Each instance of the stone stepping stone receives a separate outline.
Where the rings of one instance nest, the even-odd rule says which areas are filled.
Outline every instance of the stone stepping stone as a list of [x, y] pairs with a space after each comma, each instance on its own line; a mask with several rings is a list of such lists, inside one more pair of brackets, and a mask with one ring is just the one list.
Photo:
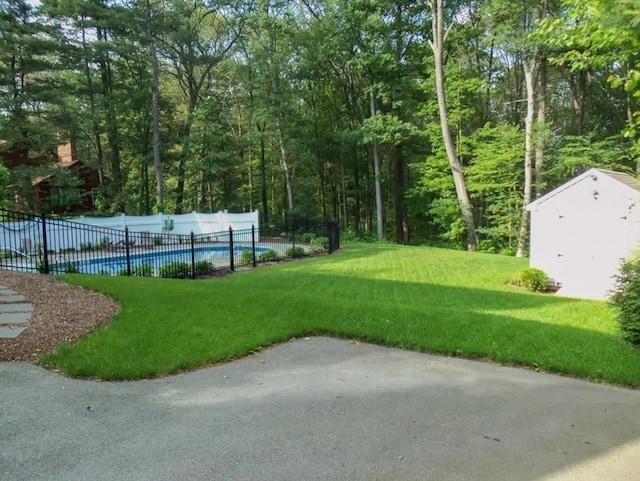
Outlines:
[[13, 339], [17, 338], [22, 332], [26, 330], [26, 327], [13, 327], [0, 325], [0, 338]]
[[33, 308], [32, 304], [28, 303], [24, 297], [16, 292], [4, 286], [0, 286], [0, 338], [11, 339], [15, 339], [26, 329], [32, 314]]
[[16, 293], [11, 294], [0, 292], [0, 303], [17, 303], [24, 302], [26, 301], [23, 295], [15, 294]]
[[29, 322], [31, 316], [31, 312], [13, 312], [9, 313], [0, 313], [0, 326], [4, 325], [25, 324]]
[[29, 303], [8, 303], [6, 304], [0, 303], [0, 323], [2, 322], [2, 318], [1, 314], [5, 313], [20, 312], [29, 312], [29, 313], [33, 311], [33, 306]]

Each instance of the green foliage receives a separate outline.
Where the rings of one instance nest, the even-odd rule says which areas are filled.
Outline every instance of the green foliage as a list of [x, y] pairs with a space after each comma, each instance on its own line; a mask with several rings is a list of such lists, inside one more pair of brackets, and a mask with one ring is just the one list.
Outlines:
[[349, 228], [341, 231], [341, 242], [352, 242], [356, 241], [369, 243], [378, 242], [377, 235], [373, 232], [362, 232], [357, 233], [353, 228]]
[[107, 236], [103, 236], [99, 244], [100, 249], [101, 248], [105, 248], [109, 245], [110, 241], [110, 238]]
[[246, 265], [254, 263], [253, 262], [253, 254], [252, 250], [243, 250], [241, 254], [240, 260], [240, 264], [242, 265]]
[[316, 238], [316, 234], [312, 233], [304, 233], [300, 235], [300, 242], [306, 243], [310, 243], [312, 240]]
[[522, 191], [513, 187], [519, 185], [521, 174], [521, 165], [524, 154], [524, 135], [520, 127], [503, 124], [494, 126], [487, 124], [468, 138], [467, 148], [473, 161], [466, 171], [466, 177], [469, 194], [476, 204], [482, 206], [484, 218], [477, 230], [482, 239], [480, 250], [486, 250], [490, 252], [506, 252], [515, 251], [516, 247], [522, 206]]
[[47, 273], [45, 271], [45, 265], [44, 260], [42, 257], [38, 257], [38, 258], [35, 263], [35, 267], [37, 272], [41, 274]]
[[329, 239], [326, 237], [316, 237], [310, 241], [310, 250], [313, 252], [317, 252], [321, 251], [326, 250], [329, 248]]
[[0, 202], [4, 202], [10, 200], [10, 193], [9, 189], [10, 179], [10, 172], [8, 168], [4, 164], [0, 162]]
[[63, 271], [67, 274], [74, 274], [79, 273], [79, 270], [76, 264], [72, 262], [69, 261], [64, 264]]
[[293, 247], [289, 247], [285, 252], [285, 256], [287, 257], [294, 258], [301, 257], [305, 255], [305, 251], [303, 247], [297, 246]]
[[164, 243], [164, 239], [162, 235], [156, 235], [154, 236], [153, 237], [153, 241], [154, 245], [158, 246], [163, 244]]
[[174, 278], [185, 279], [190, 277], [191, 271], [190, 264], [186, 262], [179, 261], [175, 261], [164, 265], [159, 268], [159, 276], [163, 278]]
[[533, 292], [543, 292], [547, 289], [550, 278], [545, 272], [537, 268], [527, 268], [514, 277], [511, 282], [513, 285], [525, 287], [527, 289]]
[[278, 258], [278, 254], [274, 249], [269, 249], [262, 253], [258, 256], [258, 260], [261, 262], [272, 262], [277, 260]]
[[640, 112], [638, 101], [640, 97], [640, 62], [637, 55], [640, 44], [640, 6], [635, 0], [564, 0], [565, 15], [549, 17], [540, 22], [537, 30], [531, 35], [551, 52], [560, 52], [550, 58], [552, 64], [568, 68], [572, 72], [591, 72], [598, 69], [607, 71], [605, 78], [613, 88], [617, 88], [624, 91], [627, 99], [634, 98], [635, 102], [627, 103], [627, 108], [635, 110], [622, 133], [635, 141], [636, 155], [640, 154]]
[[215, 271], [215, 267], [212, 261], [206, 260], [200, 260], [195, 262], [195, 276], [200, 277], [213, 275]]
[[[143, 263], [133, 268], [131, 274], [132, 276], [137, 277], [153, 277], [154, 273], [152, 265], [147, 263]], [[125, 272], [126, 275], [126, 269]]]
[[93, 247], [93, 246], [90, 242], [88, 243], [81, 243], [80, 246], [80, 250], [83, 251], [87, 251], [92, 249]]
[[640, 258], [635, 258], [622, 263], [619, 272], [616, 276], [616, 284], [613, 292], [610, 298], [610, 302], [616, 310], [618, 323], [624, 338], [635, 347], [640, 349]]

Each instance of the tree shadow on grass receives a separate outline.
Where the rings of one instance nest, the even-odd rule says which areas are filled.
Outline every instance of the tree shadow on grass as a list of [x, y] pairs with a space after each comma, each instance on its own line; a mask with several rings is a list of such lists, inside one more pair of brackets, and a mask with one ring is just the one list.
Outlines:
[[[617, 332], [608, 308], [602, 303], [528, 293], [509, 289], [496, 290], [372, 279], [359, 279], [346, 288], [341, 276], [310, 273], [305, 280], [316, 289], [304, 295], [304, 304], [298, 308], [301, 316], [307, 317], [305, 334], [324, 334], [349, 338], [425, 352], [433, 352], [469, 358], [487, 359], [501, 363], [532, 367], [537, 370], [562, 373], [589, 379], [623, 385], [640, 386], [640, 352], [624, 342]], [[596, 328], [578, 325], [580, 316], [585, 316], [585, 324], [599, 321], [586, 318], [601, 315], [601, 321], [611, 327]], [[332, 284], [340, 289], [331, 289]]]

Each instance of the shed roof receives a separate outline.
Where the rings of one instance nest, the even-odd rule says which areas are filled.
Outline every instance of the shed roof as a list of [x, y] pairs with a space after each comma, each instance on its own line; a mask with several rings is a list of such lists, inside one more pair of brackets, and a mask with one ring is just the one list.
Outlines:
[[635, 190], [635, 195], [640, 195], [640, 184], [636, 178], [626, 173], [603, 169], [593, 168], [574, 178], [527, 205], [527, 210], [531, 211], [548, 200], [556, 196], [562, 192], [581, 182], [585, 179], [602, 174], [605, 175], [618, 182], [627, 188]]

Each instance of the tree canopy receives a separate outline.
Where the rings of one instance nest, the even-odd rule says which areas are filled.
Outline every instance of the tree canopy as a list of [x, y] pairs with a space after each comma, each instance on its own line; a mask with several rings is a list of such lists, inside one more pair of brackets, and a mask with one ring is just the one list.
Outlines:
[[[284, 214], [336, 217], [350, 233], [407, 242], [428, 242], [523, 255], [529, 230], [525, 204], [593, 165], [638, 174], [640, 153], [640, 7], [635, 0], [526, 0], [516, 4], [505, 0], [435, 0], [427, 2], [375, 0], [221, 0], [43, 0], [35, 6], [23, 0], [0, 0], [0, 152], [27, 146], [32, 159], [72, 139], [83, 164], [97, 171], [96, 214], [237, 210], [259, 210], [265, 222]], [[2, 180], [5, 205], [12, 206], [11, 186], [29, 177], [23, 170], [13, 168]]]

